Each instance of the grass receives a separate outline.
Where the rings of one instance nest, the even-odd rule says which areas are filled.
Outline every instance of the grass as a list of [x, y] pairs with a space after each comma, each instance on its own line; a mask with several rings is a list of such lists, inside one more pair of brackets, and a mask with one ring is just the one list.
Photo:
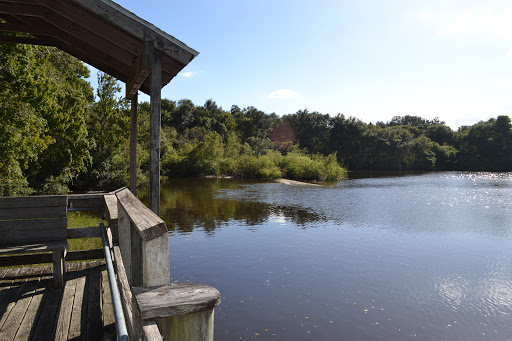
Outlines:
[[[68, 228], [89, 227], [98, 227], [102, 221], [100, 216], [98, 212], [92, 211], [75, 211], [73, 212], [68, 212]], [[88, 250], [95, 249], [99, 249], [103, 247], [101, 238], [84, 238], [82, 239], [68, 239], [68, 251]]]
[[[99, 227], [100, 222], [102, 222], [101, 218], [98, 212], [92, 211], [76, 211], [72, 212], [68, 212], [68, 228], [91, 227]], [[101, 238], [85, 238], [81, 239], [68, 239], [68, 251], [90, 250], [95, 249], [100, 249], [103, 247]], [[24, 266], [39, 266], [44, 264], [29, 264]], [[14, 266], [4, 266], [0, 267], [1, 268], [20, 267], [17, 265]], [[14, 256], [12, 255], [5, 255], [4, 257]]]

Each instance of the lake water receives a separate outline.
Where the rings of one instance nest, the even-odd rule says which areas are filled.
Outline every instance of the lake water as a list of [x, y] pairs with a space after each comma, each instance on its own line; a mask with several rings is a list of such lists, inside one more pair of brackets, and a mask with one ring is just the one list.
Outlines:
[[353, 179], [322, 187], [291, 186], [280, 183], [214, 179], [174, 179], [162, 183], [162, 215], [170, 230], [171, 281], [204, 283], [216, 287], [221, 292], [222, 302], [215, 311], [215, 339], [220, 340], [503, 340], [512, 338], [512, 175], [508, 173], [471, 173], [450, 172], [400, 176], [367, 177], [355, 174]]

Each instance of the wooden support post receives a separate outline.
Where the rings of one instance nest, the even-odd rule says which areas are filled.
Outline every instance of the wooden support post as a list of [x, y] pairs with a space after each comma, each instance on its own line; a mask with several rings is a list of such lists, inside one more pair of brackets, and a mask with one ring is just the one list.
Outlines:
[[165, 340], [171, 341], [190, 340], [194, 340], [213, 341], [214, 323], [214, 308], [220, 303], [221, 299], [220, 292], [216, 289], [210, 286], [202, 284], [197, 284], [186, 283], [182, 284], [173, 284], [159, 287], [145, 288], [134, 287], [133, 289], [142, 320], [146, 322], [156, 319], [159, 330]]
[[151, 75], [150, 115], [150, 201], [150, 209], [157, 215], [159, 215], [160, 205], [160, 138], [161, 116], [161, 87], [162, 63], [160, 54], [155, 51], [153, 58], [153, 65]]
[[53, 263], [54, 279], [54, 287], [57, 288], [62, 288], [64, 287], [65, 279], [65, 250], [54, 250], [53, 252], [52, 259]]
[[136, 91], [131, 100], [131, 119], [130, 142], [130, 190], [136, 197], [137, 173], [137, 114], [138, 98], [138, 94]]
[[129, 217], [126, 212], [120, 201], [118, 199], [117, 203], [118, 207], [117, 211], [118, 215], [118, 236], [119, 246], [121, 250], [121, 254], [125, 269], [128, 280], [132, 285], [132, 264], [131, 241], [131, 223]]

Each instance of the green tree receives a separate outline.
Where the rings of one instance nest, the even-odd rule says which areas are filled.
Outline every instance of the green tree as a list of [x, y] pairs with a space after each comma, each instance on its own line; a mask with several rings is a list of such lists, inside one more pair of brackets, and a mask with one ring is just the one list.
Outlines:
[[85, 79], [89, 74], [87, 67], [80, 61], [54, 48], [16, 44], [2, 44], [0, 48], [0, 195], [14, 195], [27, 194], [34, 191], [52, 193], [67, 191], [66, 184], [84, 170], [90, 158], [86, 125], [83, 117], [86, 107], [92, 102], [92, 89]]
[[110, 190], [125, 185], [129, 182], [129, 145], [130, 123], [130, 112], [127, 100], [120, 94], [121, 88], [116, 79], [106, 73], [98, 73], [98, 87], [96, 93], [96, 102], [88, 109], [87, 122], [89, 135], [93, 142], [91, 150], [92, 160], [87, 173], [80, 176], [75, 185], [76, 189]]

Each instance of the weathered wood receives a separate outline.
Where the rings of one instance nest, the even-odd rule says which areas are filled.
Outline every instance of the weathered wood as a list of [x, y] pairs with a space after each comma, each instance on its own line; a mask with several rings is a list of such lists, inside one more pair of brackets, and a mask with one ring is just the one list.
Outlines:
[[32, 339], [34, 328], [34, 324], [40, 316], [40, 311], [39, 307], [43, 304], [45, 298], [44, 293], [46, 288], [47, 282], [51, 279], [51, 275], [48, 275], [50, 266], [46, 266], [42, 268], [42, 275], [34, 292], [26, 313], [18, 330], [16, 334], [15, 341], [22, 340], [28, 340]]
[[198, 53], [173, 37], [163, 32], [154, 26], [137, 17], [130, 13], [120, 6], [111, 2], [108, 4], [102, 1], [94, 0], [78, 0], [76, 1], [98, 15], [107, 19], [114, 25], [120, 26], [125, 30], [143, 41], [148, 40], [153, 42], [155, 48], [158, 48], [178, 62], [184, 65], [188, 64]]
[[47, 8], [43, 6], [32, 4], [26, 5], [28, 4], [24, 4], [9, 2], [0, 2], [0, 13], [5, 13], [14, 15], [33, 16], [40, 17], [51, 16], [53, 13]]
[[[130, 284], [132, 280], [132, 258], [131, 235], [131, 222], [129, 217], [127, 211], [119, 199], [117, 200], [118, 208], [118, 240], [124, 266]], [[123, 191], [119, 192], [122, 193]]]
[[15, 244], [35, 242], [57, 241], [66, 239], [67, 220], [62, 218], [54, 218], [50, 219], [16, 220], [6, 220], [0, 221], [0, 234], [2, 237], [0, 245], [11, 244]]
[[117, 282], [121, 298], [125, 319], [130, 340], [134, 340], [138, 339], [141, 332], [141, 319], [138, 313], [139, 311], [132, 293], [123, 262], [120, 249], [118, 246], [114, 246], [113, 249], [115, 270], [117, 275]]
[[57, 288], [61, 288], [64, 286], [65, 278], [65, 254], [66, 254], [65, 250], [56, 250], [58, 251], [53, 251], [52, 256], [54, 275], [54, 287]]
[[107, 39], [110, 44], [114, 44], [129, 52], [136, 50], [140, 45], [140, 41], [131, 35], [127, 35], [118, 29], [114, 29], [109, 23], [96, 16], [85, 8], [81, 6], [77, 5], [73, 2], [62, 2], [55, 0], [40, 0], [40, 2], [49, 8], [63, 16], [77, 23], [83, 29], [97, 35], [101, 36], [105, 39]]
[[4, 256], [0, 257], [0, 266], [13, 266], [33, 264], [52, 263], [52, 254], [47, 253], [45, 254], [34, 254], [16, 255]]
[[19, 276], [10, 281], [10, 292], [8, 296], [3, 297], [0, 303], [0, 309], [3, 313], [0, 317], [0, 331], [2, 330], [4, 325], [16, 303], [24, 287], [26, 281], [26, 277], [24, 276], [27, 272], [26, 268], [23, 268], [12, 272], [16, 272], [16, 276]]
[[150, 208], [156, 215], [159, 215], [160, 209], [160, 140], [161, 118], [161, 83], [162, 63], [160, 53], [154, 53], [153, 58], [153, 62], [151, 74], [150, 114], [150, 172], [149, 176], [150, 184], [149, 196]]
[[102, 308], [103, 326], [105, 334], [105, 339], [110, 339], [115, 338], [116, 331], [115, 328], [115, 318], [112, 303], [112, 299], [109, 284], [108, 275], [106, 270], [101, 273], [102, 277], [101, 281], [102, 297]]
[[91, 340], [101, 340], [104, 334], [103, 332], [103, 328], [98, 328], [98, 326], [102, 326], [101, 305], [97, 303], [101, 301], [101, 272], [96, 269], [90, 271], [89, 284], [88, 302], [87, 323], [87, 338]]
[[107, 211], [107, 218], [110, 220], [114, 220], [118, 219], [117, 203], [117, 199], [115, 195], [115, 193], [108, 193], [110, 194], [105, 194], [104, 197], [105, 204]]
[[[198, 53], [178, 40], [112, 2], [99, 0], [80, 0], [74, 1], [42, 0], [36, 2], [20, 1], [0, 1], [0, 10], [4, 12], [3, 18], [7, 18], [8, 24], [0, 24], [0, 30], [14, 32], [22, 32], [37, 35], [35, 43], [55, 46], [125, 82], [130, 78], [135, 60], [143, 48], [144, 41], [151, 41], [153, 47], [161, 52], [164, 64], [164, 68], [161, 85], [165, 85], [181, 71]], [[150, 94], [150, 84], [147, 80], [141, 86], [140, 90]], [[89, 44], [89, 48], [84, 47]]]
[[101, 231], [98, 225], [95, 227], [91, 227], [73, 228], [67, 229], [67, 238], [70, 239], [94, 238], [101, 237]]
[[34, 207], [32, 208], [24, 208], [23, 210], [17, 209], [0, 209], [0, 219], [4, 220], [11, 219], [24, 219], [47, 218], [55, 218], [57, 217], [62, 218], [66, 218], [66, 210], [63, 211], [61, 207]]
[[12, 23], [16, 24], [25, 25], [28, 23], [22, 20], [18, 17], [17, 16], [6, 13], [2, 13], [4, 14], [0, 14], [0, 18], [7, 22], [8, 23]]
[[29, 306], [33, 296], [34, 291], [36, 290], [39, 283], [39, 280], [30, 280], [22, 285], [22, 290], [21, 288], [22, 295], [13, 307], [4, 323], [4, 327], [0, 329], [0, 340], [13, 340], [20, 326]]
[[143, 280], [142, 285], [145, 287], [151, 287], [161, 285], [166, 285], [170, 284], [170, 274], [169, 251], [168, 237], [167, 234], [158, 238], [142, 241], [142, 272]]
[[[0, 209], [14, 209], [22, 207], [25, 208], [48, 207], [67, 207], [67, 195], [56, 195], [54, 196], [37, 196], [15, 197], [0, 197]], [[12, 219], [10, 218], [4, 218], [0, 214], [0, 219]]]
[[214, 331], [214, 309], [183, 315], [174, 316], [167, 318], [157, 318], [157, 324], [163, 339], [170, 341], [192, 340], [213, 341]]
[[63, 250], [67, 248], [67, 241], [49, 241], [44, 243], [37, 243], [18, 245], [1, 245], [0, 254], [6, 254], [27, 253], [32, 253], [49, 251], [58, 250]]
[[[0, 232], [3, 236], [0, 246], [0, 254], [13, 254], [36, 253], [53, 251], [52, 261], [54, 265], [54, 278], [56, 286], [62, 286], [64, 278], [64, 257], [67, 246], [66, 232], [67, 224], [67, 196], [38, 196], [33, 197], [16, 197], [0, 198], [0, 220]], [[14, 257], [1, 257], [0, 263], [7, 261], [16, 262], [28, 260], [18, 256]], [[50, 219], [34, 219], [36, 218], [52, 218]], [[7, 219], [20, 219], [11, 221]], [[33, 256], [32, 260], [38, 258]]]
[[55, 329], [55, 341], [64, 341], [68, 339], [69, 326], [70, 324], [73, 307], [73, 304], [72, 304], [76, 289], [76, 278], [73, 274], [73, 278], [67, 281], [64, 291], [62, 301], [63, 303], [60, 310]]
[[86, 316], [86, 311], [84, 308], [84, 298], [87, 299], [87, 296], [85, 295], [86, 285], [86, 277], [83, 273], [79, 275], [77, 273], [76, 282], [75, 295], [72, 307], [72, 311], [71, 318], [69, 326], [68, 339], [70, 340], [81, 339], [85, 339], [83, 334], [85, 334], [85, 316], [83, 316], [84, 312]]
[[86, 208], [97, 209], [102, 208], [105, 204], [104, 197], [106, 193], [93, 193], [89, 194], [72, 194], [68, 195], [69, 208]]
[[168, 230], [163, 220], [149, 209], [126, 188], [122, 188], [115, 193], [119, 203], [118, 210], [119, 215], [121, 210], [125, 211], [129, 220], [134, 226], [137, 233], [142, 240], [149, 240], [157, 238], [163, 235], [168, 235]]
[[94, 249], [92, 250], [70, 251], [66, 253], [66, 260], [69, 261], [87, 260], [92, 259], [102, 259], [104, 258], [104, 254], [103, 249]]
[[[151, 72], [152, 66], [152, 58], [154, 51], [153, 43], [146, 41], [143, 49], [138, 56], [136, 60], [131, 74], [126, 84], [126, 98], [131, 100], [140, 88], [148, 76]], [[132, 108], [133, 111], [133, 105]]]
[[137, 177], [137, 123], [138, 97], [138, 91], [135, 91], [131, 99], [131, 118], [130, 141], [130, 190], [136, 197]]
[[35, 45], [50, 46], [57, 47], [59, 46], [59, 42], [55, 39], [50, 37], [22, 37], [14, 36], [0, 35], [0, 41], [4, 43], [27, 44], [31, 45]]
[[119, 243], [129, 280], [131, 285], [140, 286], [149, 286], [166, 285], [170, 283], [170, 276], [168, 234], [165, 224], [158, 216], [151, 211], [134, 196], [128, 189], [124, 188], [116, 192], [119, 204], [118, 208], [119, 220], [119, 234], [120, 238]]
[[148, 321], [144, 322], [143, 327], [143, 340], [146, 341], [160, 341], [163, 339], [158, 327], [156, 321], [150, 320], [152, 321]]
[[220, 303], [220, 292], [216, 289], [208, 285], [184, 283], [185, 284], [174, 284], [160, 287], [150, 288], [145, 288], [135, 287], [133, 289], [143, 320], [150, 319], [188, 314], [212, 309]]

